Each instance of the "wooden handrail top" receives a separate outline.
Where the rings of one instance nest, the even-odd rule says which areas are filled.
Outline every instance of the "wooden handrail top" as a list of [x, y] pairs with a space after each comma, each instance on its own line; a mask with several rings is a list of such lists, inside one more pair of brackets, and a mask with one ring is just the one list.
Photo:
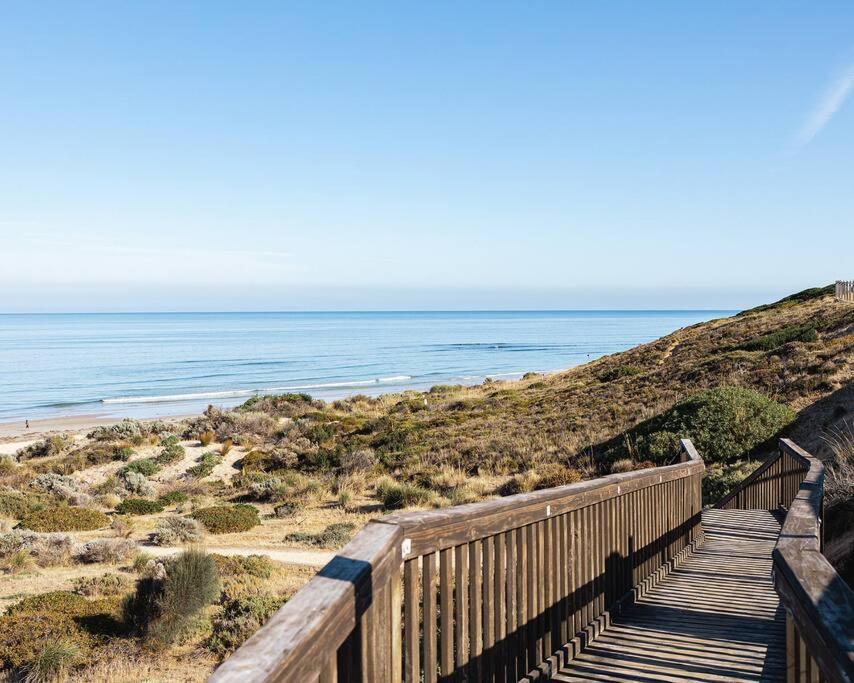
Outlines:
[[691, 476], [705, 470], [702, 460], [691, 461], [672, 465], [609, 475], [594, 479], [528, 493], [517, 494], [496, 499], [446, 508], [391, 514], [375, 521], [400, 527], [409, 544], [407, 556], [415, 556], [443, 549], [534, 523], [558, 514], [562, 514], [658, 484]]
[[208, 681], [293, 681], [310, 680], [318, 662], [341, 645], [354, 628], [359, 616], [370, 603], [378, 588], [389, 581], [390, 577], [399, 570], [402, 532], [395, 526], [369, 523], [318, 573], [212, 674]]

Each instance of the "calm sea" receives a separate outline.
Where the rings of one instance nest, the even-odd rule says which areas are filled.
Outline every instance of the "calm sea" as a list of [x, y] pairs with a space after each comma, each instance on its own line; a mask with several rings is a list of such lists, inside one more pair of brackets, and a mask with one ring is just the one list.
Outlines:
[[81, 414], [142, 417], [196, 413], [210, 403], [223, 406], [235, 405], [258, 393], [305, 392], [320, 398], [338, 398], [357, 393], [375, 394], [449, 383], [475, 384], [487, 377], [512, 379], [526, 372], [563, 369], [652, 340], [684, 326], [732, 313], [728, 311], [527, 311], [517, 312], [230, 313], [80, 314], [0, 315], [0, 422]]

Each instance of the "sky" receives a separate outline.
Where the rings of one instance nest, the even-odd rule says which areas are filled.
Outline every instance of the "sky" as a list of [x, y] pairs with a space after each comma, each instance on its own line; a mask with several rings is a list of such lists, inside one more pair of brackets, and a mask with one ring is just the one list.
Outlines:
[[6, 2], [0, 24], [0, 312], [65, 311], [597, 308], [745, 308], [808, 287], [854, 277], [854, 5], [850, 2], [696, 3], [440, 2], [110, 2]]

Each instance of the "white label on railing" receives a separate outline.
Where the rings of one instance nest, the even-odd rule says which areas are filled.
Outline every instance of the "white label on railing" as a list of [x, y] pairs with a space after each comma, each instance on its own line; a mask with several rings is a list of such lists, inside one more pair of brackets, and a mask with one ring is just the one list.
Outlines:
[[550, 516], [551, 512], [551, 508], [550, 505], [547, 505], [546, 508], [546, 516]]
[[401, 550], [402, 556], [405, 557], [411, 553], [411, 549], [412, 545], [411, 539], [407, 538], [402, 541]]

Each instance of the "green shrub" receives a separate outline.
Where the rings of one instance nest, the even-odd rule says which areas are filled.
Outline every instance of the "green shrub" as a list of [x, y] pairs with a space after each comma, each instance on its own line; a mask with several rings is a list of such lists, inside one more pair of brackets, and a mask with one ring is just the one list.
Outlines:
[[44, 502], [41, 496], [33, 494], [26, 494], [15, 491], [0, 492], [0, 517], [20, 519], [37, 510], [44, 508]]
[[185, 454], [185, 449], [178, 443], [165, 446], [157, 457], [156, 462], [162, 465], [170, 464], [181, 460]]
[[285, 542], [292, 542], [301, 543], [325, 549], [336, 549], [346, 544], [350, 539], [355, 529], [355, 525], [351, 523], [336, 523], [328, 526], [321, 532], [316, 534], [303, 532], [294, 532], [286, 535]]
[[818, 337], [815, 327], [811, 325], [792, 325], [780, 329], [774, 332], [763, 335], [744, 344], [739, 347], [744, 350], [751, 351], [770, 351], [793, 341], [812, 342], [816, 341]]
[[117, 513], [125, 515], [142, 515], [155, 514], [163, 511], [165, 507], [163, 503], [159, 501], [154, 501], [141, 498], [127, 498], [120, 503], [116, 508]]
[[44, 532], [57, 531], [83, 531], [99, 529], [109, 525], [109, 518], [104, 514], [98, 511], [84, 508], [70, 507], [58, 507], [34, 511], [21, 520], [20, 526], [25, 529]]
[[147, 577], [137, 581], [137, 591], [125, 602], [125, 615], [129, 622], [154, 644], [164, 646], [174, 643], [201, 610], [216, 599], [220, 590], [217, 570], [214, 560], [203, 551], [190, 548], [165, 564], [165, 578]]
[[247, 531], [260, 523], [258, 511], [254, 506], [243, 504], [216, 506], [201, 509], [193, 512], [191, 516], [201, 522], [209, 532], [216, 534]]
[[221, 463], [223, 459], [221, 456], [213, 452], [205, 452], [200, 457], [197, 465], [188, 468], [187, 473], [198, 478], [203, 478], [211, 474], [215, 466]]
[[235, 650], [267, 621], [286, 600], [267, 593], [261, 593], [253, 595], [227, 598], [222, 601], [222, 609], [213, 622], [213, 633], [206, 645], [211, 651], [220, 656], [228, 655]]
[[276, 566], [274, 562], [265, 556], [259, 555], [237, 556], [227, 556], [216, 554], [212, 555], [221, 577], [238, 577], [247, 575], [262, 579], [268, 579], [272, 576]]
[[759, 462], [739, 460], [731, 463], [715, 463], [707, 465], [702, 484], [703, 505], [713, 504], [725, 496], [759, 466]]
[[432, 493], [426, 489], [413, 484], [397, 482], [388, 477], [383, 477], [376, 483], [376, 496], [383, 504], [386, 509], [398, 509], [418, 505], [428, 504], [432, 497]]
[[159, 445], [163, 448], [167, 448], [176, 446], [180, 445], [180, 440], [177, 435], [170, 434], [160, 439]]
[[73, 592], [65, 591], [53, 591], [25, 597], [17, 603], [7, 608], [6, 614], [15, 614], [29, 612], [49, 611], [58, 614], [78, 614], [87, 603], [86, 598]]
[[629, 453], [625, 440], [606, 454], [609, 462], [634, 455], [660, 463], [678, 457], [678, 438], [690, 438], [706, 463], [731, 462], [742, 459], [758, 446], [772, 438], [796, 418], [791, 409], [753, 390], [735, 387], [723, 387], [702, 392], [679, 403], [669, 410], [639, 425], [628, 433], [628, 443], [635, 443], [637, 454]]
[[0, 619], [0, 668], [5, 667], [17, 669], [37, 660], [46, 644], [53, 640], [65, 640], [71, 642], [85, 653], [101, 638], [111, 635], [124, 635], [125, 631], [117, 616], [119, 601], [115, 598], [88, 600], [78, 595], [63, 590], [29, 597], [10, 607]]
[[166, 507], [168, 507], [185, 503], [189, 500], [188, 494], [182, 491], [174, 490], [159, 496], [157, 500]]
[[122, 469], [122, 472], [134, 472], [148, 477], [153, 475], [160, 470], [160, 466], [153, 459], [145, 458], [131, 462]]

